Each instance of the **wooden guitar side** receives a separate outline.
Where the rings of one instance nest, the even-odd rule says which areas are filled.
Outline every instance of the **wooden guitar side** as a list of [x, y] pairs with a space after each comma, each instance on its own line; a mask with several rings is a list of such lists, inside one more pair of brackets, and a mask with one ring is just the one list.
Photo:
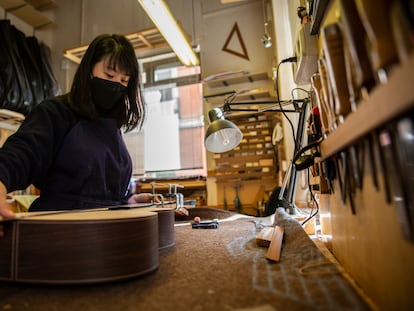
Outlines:
[[155, 271], [159, 265], [159, 249], [174, 245], [173, 231], [174, 221], [174, 211], [170, 209], [163, 210], [152, 208], [138, 208], [126, 210], [105, 210], [56, 213], [41, 213], [25, 218], [4, 222], [5, 236], [0, 239], [0, 280], [19, 282], [61, 284], [99, 283], [125, 279], [140, 276]]

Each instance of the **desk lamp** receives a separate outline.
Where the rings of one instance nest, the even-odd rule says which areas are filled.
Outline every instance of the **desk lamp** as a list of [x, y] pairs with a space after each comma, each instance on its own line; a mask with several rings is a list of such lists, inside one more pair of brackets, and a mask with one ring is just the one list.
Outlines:
[[232, 122], [225, 119], [222, 111], [218, 108], [215, 108], [209, 111], [209, 116], [210, 124], [206, 132], [205, 137], [205, 143], [206, 149], [212, 152], [217, 153], [221, 153], [229, 151], [238, 145], [239, 145], [242, 139], [243, 135], [239, 128]]
[[[225, 101], [224, 107], [218, 108], [214, 108], [209, 111], [209, 118], [211, 123], [207, 129], [205, 136], [205, 146], [208, 151], [215, 153], [222, 153], [230, 150], [239, 145], [242, 139], [242, 134], [239, 128], [232, 122], [224, 118], [224, 113], [239, 112], [254, 112], [259, 113], [269, 111], [280, 112], [284, 113], [289, 112], [295, 112], [300, 114], [295, 135], [294, 155], [301, 150], [302, 143], [306, 122], [306, 116], [308, 108], [309, 98], [304, 99], [283, 101], [273, 101], [235, 102]], [[279, 202], [284, 208], [288, 209], [290, 214], [295, 214], [294, 199], [296, 188], [297, 174], [297, 170], [292, 160], [287, 173], [285, 176], [279, 195]], [[285, 109], [281, 106], [293, 104], [293, 109]], [[264, 108], [257, 108], [262, 105]]]

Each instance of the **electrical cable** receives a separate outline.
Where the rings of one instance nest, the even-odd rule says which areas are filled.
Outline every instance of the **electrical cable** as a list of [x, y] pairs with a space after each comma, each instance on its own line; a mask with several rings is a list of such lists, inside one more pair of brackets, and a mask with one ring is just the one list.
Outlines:
[[317, 146], [322, 142], [324, 138], [320, 136], [320, 138], [315, 141], [314, 141], [303, 147], [295, 153], [292, 160], [298, 170], [302, 170], [309, 167], [311, 165], [313, 165], [315, 155], [319, 155], [319, 152], [317, 152], [312, 155], [303, 155], [305, 152]]
[[312, 200], [316, 206], [316, 210], [312, 215], [312, 213], [314, 209], [313, 204], [312, 207], [309, 217], [304, 220], [301, 224], [303, 226], [310, 220], [314, 217], [319, 213], [319, 204], [318, 204], [316, 199], [311, 188], [310, 181], [310, 168], [308, 168], [308, 175], [307, 173], [308, 184], [309, 190]]
[[291, 128], [292, 132], [293, 139], [295, 146], [297, 145], [295, 136], [295, 131], [294, 126], [292, 122], [283, 109], [283, 108], [280, 102], [278, 85], [279, 69], [280, 65], [284, 63], [290, 62], [294, 62], [298, 59], [295, 57], [289, 57], [291, 58], [284, 59], [280, 62], [278, 64], [276, 70], [275, 84], [276, 98], [279, 103], [280, 109], [285, 118], [287, 119]]
[[294, 99], [294, 95], [293, 92], [298, 90], [302, 91], [306, 93], [307, 97], [309, 97], [310, 93], [308, 90], [302, 88], [296, 87], [297, 88], [293, 88], [291, 91], [291, 95], [292, 99]]

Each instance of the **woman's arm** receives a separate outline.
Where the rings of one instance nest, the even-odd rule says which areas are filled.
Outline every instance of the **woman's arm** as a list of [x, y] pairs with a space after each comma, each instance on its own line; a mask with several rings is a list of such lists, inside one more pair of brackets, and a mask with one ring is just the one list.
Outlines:
[[17, 132], [9, 137], [0, 150], [0, 178], [8, 192], [25, 189], [31, 184], [43, 178], [51, 164], [62, 141], [67, 132], [77, 120], [75, 114], [70, 110], [68, 106], [61, 101], [55, 100], [47, 100], [38, 105], [29, 113]]

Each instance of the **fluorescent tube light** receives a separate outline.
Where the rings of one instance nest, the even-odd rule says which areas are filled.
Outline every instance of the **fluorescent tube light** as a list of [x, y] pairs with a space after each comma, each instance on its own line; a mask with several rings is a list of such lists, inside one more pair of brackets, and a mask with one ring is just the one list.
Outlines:
[[196, 65], [199, 63], [198, 59], [190, 45], [187, 41], [185, 36], [180, 27], [172, 15], [166, 3], [162, 0], [137, 0], [163, 36], [182, 63], [187, 66]]

